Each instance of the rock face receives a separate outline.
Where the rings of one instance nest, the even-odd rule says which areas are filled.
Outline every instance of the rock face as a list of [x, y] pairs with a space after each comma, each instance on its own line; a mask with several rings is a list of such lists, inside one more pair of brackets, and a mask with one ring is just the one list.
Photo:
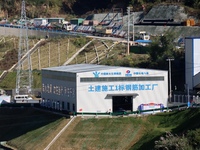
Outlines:
[[[154, 36], [159, 36], [164, 34], [168, 32], [173, 32], [177, 38], [191, 37], [195, 37], [200, 36], [200, 26], [198, 26], [197, 27], [198, 19], [193, 16], [188, 15], [185, 11], [185, 8], [181, 6], [175, 5], [156, 5], [146, 14], [142, 15], [141, 13], [134, 13], [134, 21], [136, 24], [140, 22], [141, 21], [148, 20], [146, 21], [153, 20], [158, 21], [167, 20], [171, 20], [173, 23], [183, 23], [182, 24], [174, 26], [158, 25], [160, 26], [152, 25], [135, 25], [134, 28], [134, 32], [137, 33], [141, 31], [145, 31], [151, 35]], [[196, 26], [185, 26], [185, 24], [183, 24], [184, 21], [185, 23], [187, 19], [192, 19], [195, 21], [196, 25]], [[124, 25], [123, 30], [127, 31], [127, 16], [125, 16], [123, 20], [124, 20]], [[130, 24], [130, 32], [132, 32], [132, 24]], [[130, 18], [132, 19], [132, 15]], [[133, 20], [129, 21], [132, 22], [132, 21]]]
[[183, 7], [176, 5], [156, 5], [158, 6], [154, 6], [147, 14], [148, 15], [145, 15], [144, 19], [154, 19], [156, 20], [161, 19], [165, 20], [169, 19], [173, 19], [175, 23], [176, 22], [181, 22], [185, 21], [188, 17], [188, 16], [185, 12], [184, 7]]
[[187, 37], [200, 37], [200, 27], [196, 26], [135, 26], [135, 31], [136, 33], [140, 31], [145, 31], [151, 35], [154, 36], [159, 36], [168, 32], [173, 32], [177, 38], [184, 37], [182, 38]]

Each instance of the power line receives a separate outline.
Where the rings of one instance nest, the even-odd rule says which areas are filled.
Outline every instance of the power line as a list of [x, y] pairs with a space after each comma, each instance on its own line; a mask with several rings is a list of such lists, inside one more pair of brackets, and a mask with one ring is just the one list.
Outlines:
[[[31, 94], [32, 92], [32, 77], [31, 62], [29, 49], [28, 36], [28, 30], [26, 12], [25, 6], [25, 2], [26, 1], [22, 0], [21, 12], [20, 27], [20, 37], [19, 41], [18, 58], [17, 70], [16, 85], [16, 94]], [[27, 60], [27, 66], [28, 66], [27, 70], [24, 70], [23, 67], [23, 61], [26, 60]]]

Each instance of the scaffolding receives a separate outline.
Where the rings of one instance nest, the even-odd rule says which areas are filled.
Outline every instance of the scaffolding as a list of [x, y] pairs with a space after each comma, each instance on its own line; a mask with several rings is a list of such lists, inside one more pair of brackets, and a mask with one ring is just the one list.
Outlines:
[[[32, 94], [32, 77], [31, 60], [29, 50], [28, 33], [27, 19], [26, 15], [25, 2], [26, 1], [22, 0], [21, 12], [21, 16], [20, 23], [21, 21], [20, 28], [19, 42], [18, 57], [17, 69], [16, 84], [16, 88], [15, 95], [28, 94]], [[25, 65], [29, 66], [25, 69], [24, 67], [23, 69], [23, 63], [25, 59], [27, 60], [27, 64]]]
[[120, 8], [112, 8], [106, 15], [99, 23], [99, 25], [106, 26], [116, 26], [114, 25], [118, 24], [122, 25], [123, 23], [123, 10]]

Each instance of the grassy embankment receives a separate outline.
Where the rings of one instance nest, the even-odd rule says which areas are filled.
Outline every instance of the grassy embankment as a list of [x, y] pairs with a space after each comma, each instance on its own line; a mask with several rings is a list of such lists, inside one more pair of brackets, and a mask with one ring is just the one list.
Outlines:
[[[56, 141], [49, 149], [121, 149], [152, 149], [154, 146], [154, 141], [158, 139], [162, 135], [169, 131], [173, 133], [184, 133], [188, 130], [199, 128], [200, 124], [199, 121], [200, 109], [189, 109], [184, 111], [178, 111], [167, 113], [152, 115], [144, 117], [137, 117], [97, 118], [86, 118], [77, 117], [67, 129]], [[69, 120], [63, 117], [34, 110], [28, 109], [22, 111], [18, 109], [18, 113], [13, 113], [14, 110], [10, 109], [0, 114], [1, 123], [0, 127], [1, 133], [0, 140], [8, 140], [10, 145], [22, 150], [25, 149], [44, 149], [48, 144]]]

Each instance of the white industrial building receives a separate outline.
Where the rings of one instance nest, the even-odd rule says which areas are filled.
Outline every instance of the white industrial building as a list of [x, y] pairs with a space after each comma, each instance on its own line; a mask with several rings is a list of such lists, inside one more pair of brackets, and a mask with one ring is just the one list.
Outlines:
[[168, 71], [157, 70], [136, 68], [125, 67], [109, 66], [89, 64], [77, 64], [73, 65], [46, 68], [42, 69], [42, 106], [50, 108], [60, 110], [64, 110], [79, 113], [102, 113], [115, 112], [119, 109], [123, 109], [129, 111], [136, 111], [140, 108], [145, 109], [151, 109], [163, 107], [167, 107], [168, 97]]
[[185, 77], [186, 83], [188, 86], [190, 90], [195, 90], [196, 88], [197, 92], [200, 87], [200, 37], [186, 37], [185, 40]]

